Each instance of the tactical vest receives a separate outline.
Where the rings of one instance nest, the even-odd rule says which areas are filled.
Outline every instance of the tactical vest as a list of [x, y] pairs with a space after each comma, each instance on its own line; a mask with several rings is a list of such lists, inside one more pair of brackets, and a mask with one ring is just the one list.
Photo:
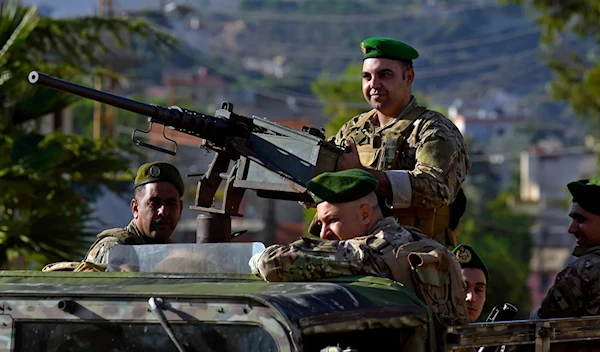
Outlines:
[[466, 287], [461, 275], [461, 268], [452, 253], [427, 237], [418, 235], [419, 231], [414, 228], [406, 230], [411, 232], [413, 236], [394, 236], [393, 240], [389, 243], [390, 235], [385, 238], [382, 231], [373, 236], [364, 237], [365, 244], [382, 254], [383, 259], [389, 267], [394, 280], [403, 284], [420, 298], [434, 313], [437, 323], [445, 326], [464, 324], [468, 323], [468, 314], [465, 302], [465, 291]]
[[[586, 283], [596, 278], [600, 277], [600, 268], [597, 264], [600, 260], [597, 259], [585, 264], [589, 266], [587, 277], [582, 277], [573, 274], [565, 276], [562, 271], [559, 275], [563, 278], [554, 283], [553, 289], [549, 291], [548, 296], [542, 301], [540, 310], [538, 313], [542, 319], [584, 316], [588, 316], [591, 314], [585, 309], [585, 305], [589, 300], [590, 291], [585, 289]], [[592, 255], [600, 259], [600, 246], [588, 248], [584, 253], [576, 253], [583, 248], [577, 246], [573, 255], [580, 257]], [[598, 292], [590, 292], [595, 295]]]
[[136, 235], [128, 231], [127, 232], [127, 228], [113, 228], [115, 229], [110, 229], [103, 231], [97, 235], [97, 240], [91, 247], [103, 239], [109, 237], [114, 237], [119, 243], [128, 245], [132, 245], [142, 243], [138, 239]]
[[85, 261], [85, 260], [92, 249], [104, 238], [113, 237], [121, 244], [132, 245], [141, 243], [136, 235], [130, 232], [125, 228], [115, 228], [106, 230], [97, 235], [97, 239], [90, 247], [90, 248], [84, 257], [84, 260], [79, 262], [57, 262], [46, 265], [42, 270], [43, 272], [60, 271], [89, 272], [102, 272], [106, 270], [107, 266], [106, 264], [97, 264]]
[[[372, 135], [365, 134], [360, 128], [378, 112], [374, 109], [364, 114], [350, 130], [348, 136], [355, 141], [362, 165], [374, 168], [378, 170], [399, 170], [398, 159], [408, 136], [413, 132], [416, 120], [428, 110], [424, 107], [418, 106], [411, 110], [405, 117], [383, 131]], [[457, 244], [456, 233], [449, 229], [450, 215], [449, 205], [435, 209], [427, 208], [398, 208], [392, 210], [392, 214], [401, 225], [411, 226], [415, 227], [428, 236], [447, 246], [454, 248]], [[407, 120], [413, 122], [405, 125]]]

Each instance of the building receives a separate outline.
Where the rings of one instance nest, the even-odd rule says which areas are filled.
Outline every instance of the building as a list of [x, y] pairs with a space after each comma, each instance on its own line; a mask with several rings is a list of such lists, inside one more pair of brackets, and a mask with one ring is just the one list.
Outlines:
[[536, 223], [531, 232], [534, 245], [530, 266], [530, 276], [528, 280], [532, 301], [532, 309], [538, 307], [546, 293], [553, 283], [558, 272], [562, 270], [573, 258], [571, 254], [576, 242], [572, 235], [567, 232], [571, 221], [568, 215], [571, 202], [570, 195], [566, 186], [572, 180], [594, 177], [597, 164], [595, 152], [586, 148], [562, 148], [554, 146], [545, 146], [537, 145], [526, 151], [522, 152], [520, 160], [521, 177], [520, 182], [520, 201], [529, 205], [536, 219]]

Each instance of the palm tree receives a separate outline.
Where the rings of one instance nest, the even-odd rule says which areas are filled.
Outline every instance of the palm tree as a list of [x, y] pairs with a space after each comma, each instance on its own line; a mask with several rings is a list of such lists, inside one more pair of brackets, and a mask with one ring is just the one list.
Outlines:
[[102, 66], [102, 56], [110, 52], [107, 42], [123, 44], [130, 36], [142, 37], [161, 48], [172, 46], [174, 42], [171, 38], [151, 28], [147, 23], [122, 19], [104, 18], [51, 19], [38, 17], [35, 7], [25, 7], [15, 0], [0, 1], [0, 267], [17, 257], [25, 258], [28, 266], [40, 266], [50, 261], [79, 259], [89, 242], [86, 225], [91, 219], [91, 204], [104, 187], [116, 192], [122, 192], [119, 180], [132, 178], [128, 167], [131, 151], [108, 139], [95, 140], [79, 136], [72, 136], [55, 133], [44, 136], [28, 130], [25, 123], [45, 115], [63, 110], [77, 100], [74, 96], [30, 85], [26, 80], [28, 72], [36, 70], [76, 81], [89, 80], [90, 74], [107, 73]]

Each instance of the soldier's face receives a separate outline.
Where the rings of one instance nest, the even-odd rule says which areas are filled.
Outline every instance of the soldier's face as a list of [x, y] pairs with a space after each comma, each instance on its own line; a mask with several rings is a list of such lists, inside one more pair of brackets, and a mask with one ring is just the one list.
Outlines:
[[367, 228], [370, 218], [365, 218], [365, 214], [361, 210], [363, 207], [355, 202], [336, 204], [323, 202], [317, 205], [317, 215], [318, 221], [321, 227], [320, 237], [325, 240], [344, 240], [366, 235], [368, 228]]
[[180, 200], [178, 191], [171, 183], [165, 182], [145, 184], [144, 193], [131, 201], [131, 209], [136, 225], [144, 234], [165, 244], [173, 232], [180, 218], [182, 210], [182, 201]]
[[481, 313], [486, 300], [486, 280], [484, 272], [480, 269], [474, 268], [463, 268], [461, 271], [463, 279], [467, 286], [465, 299], [470, 322], [474, 322], [477, 320]]
[[380, 58], [370, 58], [364, 60], [363, 64], [362, 81], [362, 87], [364, 96], [367, 102], [375, 109], [388, 116], [396, 116], [410, 100], [411, 94], [411, 85], [414, 79], [414, 69], [405, 69], [404, 66], [400, 61]]
[[600, 245], [600, 215], [594, 214], [582, 208], [578, 203], [574, 202], [569, 216], [573, 219], [568, 231], [575, 236], [577, 240], [577, 244], [582, 247], [588, 248]]

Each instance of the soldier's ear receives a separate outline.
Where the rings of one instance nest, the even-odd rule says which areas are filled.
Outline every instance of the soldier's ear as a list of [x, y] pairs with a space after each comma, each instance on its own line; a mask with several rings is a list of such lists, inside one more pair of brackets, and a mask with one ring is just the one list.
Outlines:
[[131, 200], [130, 204], [130, 208], [134, 219], [137, 219], [139, 211], [138, 206], [139, 205], [137, 200], [135, 198]]
[[404, 75], [407, 82], [407, 84], [412, 84], [414, 80], [415, 76], [415, 72], [414, 69], [410, 68], [409, 68], [404, 71]]
[[359, 210], [360, 217], [361, 216], [362, 223], [366, 226], [370, 224], [373, 217], [373, 209], [370, 205], [366, 204], [362, 204]]

